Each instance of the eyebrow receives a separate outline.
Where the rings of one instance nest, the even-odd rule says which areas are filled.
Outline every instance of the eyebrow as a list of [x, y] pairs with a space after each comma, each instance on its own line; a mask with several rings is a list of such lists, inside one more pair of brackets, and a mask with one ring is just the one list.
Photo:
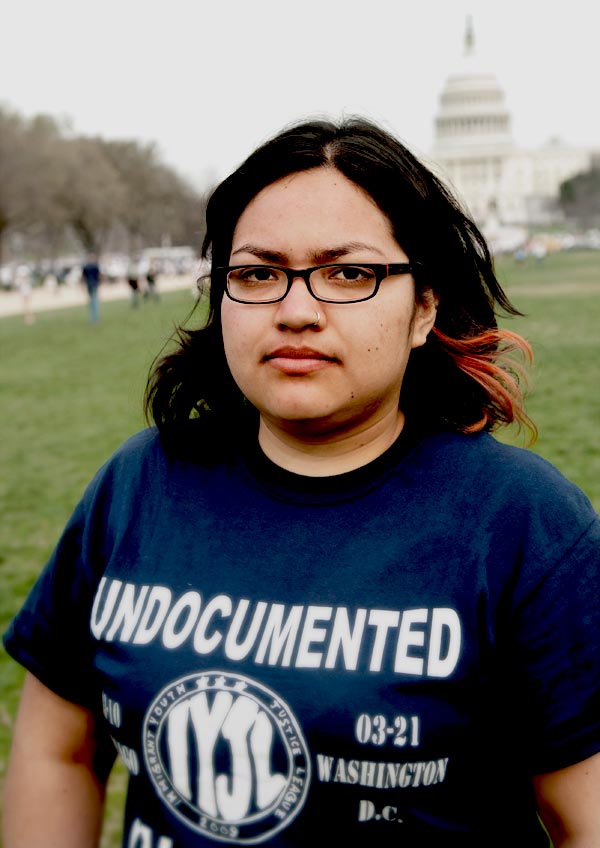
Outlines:
[[[325, 249], [314, 251], [311, 255], [311, 261], [317, 264], [325, 264], [331, 261], [334, 261], [346, 255], [366, 250], [377, 253], [382, 256], [385, 254], [377, 247], [371, 244], [356, 241], [352, 241], [333, 248]], [[284, 253], [263, 248], [259, 246], [248, 243], [241, 246], [231, 253], [232, 257], [240, 253], [249, 253], [266, 262], [284, 265], [288, 264], [288, 256]]]
[[253, 255], [257, 258], [269, 262], [280, 264], [284, 264], [286, 261], [286, 255], [275, 251], [269, 250], [250, 244], [244, 244], [231, 253], [232, 257], [240, 253], [248, 253]]

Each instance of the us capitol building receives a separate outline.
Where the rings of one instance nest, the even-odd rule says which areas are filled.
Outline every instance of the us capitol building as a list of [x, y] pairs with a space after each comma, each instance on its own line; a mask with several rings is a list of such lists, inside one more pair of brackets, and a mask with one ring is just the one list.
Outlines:
[[447, 78], [440, 96], [435, 122], [434, 144], [430, 156], [430, 164], [441, 179], [450, 185], [479, 225], [489, 229], [498, 226], [543, 226], [562, 221], [562, 216], [558, 205], [559, 187], [562, 182], [578, 173], [589, 170], [593, 160], [600, 158], [600, 152], [569, 147], [557, 139], [550, 140], [544, 147], [531, 151], [519, 150], [514, 142], [511, 130], [511, 117], [503, 91], [494, 74], [483, 68], [476, 54], [472, 24], [468, 18], [465, 35], [464, 52], [459, 66]]

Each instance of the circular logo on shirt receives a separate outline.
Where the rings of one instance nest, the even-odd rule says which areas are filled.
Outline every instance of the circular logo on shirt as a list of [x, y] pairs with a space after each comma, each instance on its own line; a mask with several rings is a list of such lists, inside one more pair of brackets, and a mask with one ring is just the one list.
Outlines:
[[310, 763], [307, 746], [298, 723], [287, 704], [267, 687], [247, 677], [227, 672], [214, 671], [189, 675], [173, 682], [159, 693], [147, 710], [143, 730], [144, 757], [147, 770], [162, 801], [192, 829], [218, 841], [257, 844], [270, 838], [293, 820], [304, 804], [310, 781]]

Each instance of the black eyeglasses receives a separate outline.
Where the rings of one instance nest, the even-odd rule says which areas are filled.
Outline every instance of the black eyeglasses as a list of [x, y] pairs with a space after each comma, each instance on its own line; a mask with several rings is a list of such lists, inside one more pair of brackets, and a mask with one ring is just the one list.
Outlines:
[[321, 265], [303, 269], [293, 269], [277, 266], [260, 265], [222, 266], [214, 269], [226, 277], [225, 292], [231, 300], [246, 304], [263, 303], [273, 303], [283, 300], [288, 293], [294, 280], [299, 277], [303, 279], [311, 295], [318, 301], [330, 303], [354, 303], [368, 300], [376, 295], [383, 280], [391, 275], [407, 275], [413, 273], [417, 263], [371, 264], [366, 265], [338, 264]]

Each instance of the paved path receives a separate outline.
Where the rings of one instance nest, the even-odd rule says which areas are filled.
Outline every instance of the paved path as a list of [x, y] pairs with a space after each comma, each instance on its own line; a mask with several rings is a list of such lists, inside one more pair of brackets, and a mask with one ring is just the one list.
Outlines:
[[[54, 292], [42, 286], [34, 288], [31, 295], [31, 307], [33, 314], [43, 311], [85, 305], [89, 302], [86, 288], [80, 284], [73, 286], [62, 284]], [[193, 275], [186, 274], [174, 276], [158, 276], [157, 281], [157, 293], [186, 289], [190, 290], [190, 298], [195, 289], [195, 279]], [[0, 317], [23, 314], [23, 304], [21, 294], [17, 291], [0, 291]], [[110, 301], [129, 298], [131, 293], [130, 286], [124, 281], [113, 283], [103, 283], [100, 288], [100, 303]]]

